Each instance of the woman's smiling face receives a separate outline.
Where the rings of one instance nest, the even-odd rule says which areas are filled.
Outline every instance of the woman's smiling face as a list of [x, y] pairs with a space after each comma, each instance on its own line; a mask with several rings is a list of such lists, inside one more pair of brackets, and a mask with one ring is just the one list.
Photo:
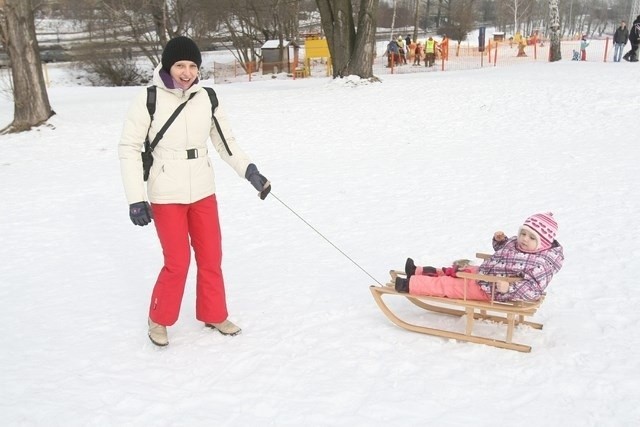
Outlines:
[[188, 89], [194, 82], [198, 75], [199, 68], [194, 62], [187, 60], [176, 61], [171, 67], [170, 72], [171, 76], [178, 86], [180, 88], [184, 90]]

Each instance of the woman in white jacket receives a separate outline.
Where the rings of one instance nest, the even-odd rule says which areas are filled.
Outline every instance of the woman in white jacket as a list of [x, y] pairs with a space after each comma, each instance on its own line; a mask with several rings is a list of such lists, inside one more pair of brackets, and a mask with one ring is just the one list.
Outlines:
[[[144, 226], [154, 220], [164, 257], [164, 265], [159, 274], [152, 293], [149, 315], [149, 337], [154, 344], [161, 346], [168, 345], [167, 326], [173, 325], [178, 318], [190, 261], [190, 245], [193, 246], [197, 266], [196, 317], [206, 325], [228, 335], [236, 335], [242, 330], [228, 319], [224, 283], [221, 268], [221, 239], [213, 170], [208, 154], [207, 142], [209, 138], [221, 158], [241, 176], [249, 180], [264, 200], [271, 188], [269, 182], [236, 143], [223, 111], [217, 106], [213, 119], [211, 100], [206, 90], [199, 84], [198, 73], [202, 60], [198, 46], [188, 37], [176, 37], [168, 42], [163, 52], [161, 63], [154, 71], [153, 83], [156, 87], [156, 109], [152, 121], [147, 108], [147, 90], [142, 91], [134, 100], [127, 114], [118, 149], [125, 192], [129, 205], [130, 218], [135, 225]], [[168, 128], [153, 152], [153, 162], [145, 189], [141, 153], [146, 135], [152, 140], [176, 109], [185, 102], [185, 106]]]

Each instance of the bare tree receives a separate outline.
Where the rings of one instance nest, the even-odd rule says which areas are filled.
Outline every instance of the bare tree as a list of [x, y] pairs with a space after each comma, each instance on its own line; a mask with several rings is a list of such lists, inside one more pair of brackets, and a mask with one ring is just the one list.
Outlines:
[[297, 40], [299, 31], [298, 14], [300, 7], [300, 0], [226, 0], [217, 3], [217, 8], [221, 11], [223, 28], [228, 36], [228, 43], [223, 43], [240, 63], [245, 70], [249, 71], [249, 64], [255, 70], [254, 63], [261, 58], [257, 50], [266, 40], [278, 40], [280, 47], [280, 61], [284, 60], [285, 40]]
[[270, 30], [267, 28], [260, 29], [263, 20], [262, 15], [269, 12], [248, 1], [238, 1], [228, 0], [223, 3], [225, 12], [222, 20], [225, 30], [229, 37], [229, 43], [223, 43], [239, 62], [245, 71], [250, 72], [255, 71], [258, 67], [253, 65], [260, 59], [256, 49], [265, 41], [270, 38]]
[[131, 51], [132, 47], [150, 60], [154, 67], [159, 63], [161, 51], [169, 39], [181, 35], [190, 36], [198, 45], [207, 42], [219, 21], [219, 16], [209, 0], [95, 0], [96, 4], [86, 21], [89, 28], [98, 28], [100, 23], [110, 33], [102, 41], [84, 45], [84, 55], [108, 59], [123, 50]]
[[414, 25], [413, 38], [414, 42], [417, 42], [418, 36], [420, 17], [420, 0], [415, 0], [414, 11]]
[[395, 23], [397, 15], [397, 0], [392, 0], [393, 2], [393, 9], [392, 20], [390, 30], [390, 40], [393, 40], [394, 38]]
[[[159, 48], [163, 44], [158, 40], [164, 40], [166, 45], [167, 33], [162, 15], [162, 6], [157, 4], [157, 0], [145, 0], [138, 2], [133, 2], [125, 0], [113, 0], [108, 2], [101, 2], [100, 7], [96, 9], [96, 15], [91, 21], [91, 26], [95, 27], [93, 19], [103, 22], [108, 26], [114, 29], [111, 42], [107, 43], [107, 39], [101, 43], [97, 42], [83, 47], [95, 55], [89, 55], [98, 58], [99, 62], [110, 58], [109, 49], [119, 49], [134, 46], [156, 66], [159, 62], [158, 54]], [[123, 31], [114, 30], [121, 27]]]
[[31, 0], [5, 0], [0, 13], [0, 36], [7, 51], [11, 66], [14, 106], [14, 117], [13, 122], [0, 131], [2, 133], [21, 132], [42, 124], [55, 114], [50, 105], [46, 88], [35, 30], [34, 15]]
[[375, 48], [376, 17], [379, 0], [360, 0], [357, 29], [354, 21], [353, 8], [350, 0], [316, 0], [321, 17], [322, 27], [327, 39], [333, 65], [333, 78], [351, 75], [356, 75], [362, 78], [373, 78], [373, 64]]
[[452, 39], [458, 41], [458, 49], [460, 46], [461, 42], [465, 40], [469, 32], [473, 29], [475, 13], [474, 12], [474, 0], [458, 0], [455, 2], [450, 2], [449, 5], [448, 25], [440, 27], [440, 32], [448, 35]]
[[[442, 24], [443, 16], [448, 25], [451, 23], [451, 18], [450, 14], [451, 10], [451, 1], [447, 0], [438, 0], [437, 10], [436, 17], [434, 21], [436, 28], [439, 28]], [[430, 5], [428, 0], [427, 5], [427, 11], [429, 11]]]
[[[393, 32], [396, 28], [412, 26], [415, 24], [415, 17], [414, 10], [418, 1], [418, 4], [420, 0], [389, 0], [385, 3], [384, 0], [378, 5], [376, 16], [377, 26], [384, 28], [388, 28]], [[359, 7], [359, 0], [355, 0], [351, 3], [354, 5], [354, 10]]]
[[553, 62], [561, 60], [561, 47], [559, 30], [560, 28], [560, 16], [559, 12], [558, 5], [559, 0], [549, 0], [549, 18], [550, 42], [549, 61]]
[[530, 0], [508, 0], [505, 2], [505, 6], [510, 13], [513, 20], [514, 27], [513, 28], [514, 33], [520, 30], [520, 26], [525, 16], [529, 15], [532, 8], [533, 2]]

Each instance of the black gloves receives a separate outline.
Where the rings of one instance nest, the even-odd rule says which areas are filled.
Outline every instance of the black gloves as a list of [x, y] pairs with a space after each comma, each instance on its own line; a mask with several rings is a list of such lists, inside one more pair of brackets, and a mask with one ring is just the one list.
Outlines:
[[129, 212], [130, 218], [134, 225], [143, 226], [148, 225], [151, 221], [153, 217], [151, 209], [147, 201], [142, 201], [131, 204], [129, 208]]
[[251, 163], [247, 168], [245, 175], [245, 178], [253, 185], [255, 189], [259, 191], [259, 195], [262, 201], [265, 199], [271, 190], [271, 185], [267, 178], [260, 174], [255, 164]]

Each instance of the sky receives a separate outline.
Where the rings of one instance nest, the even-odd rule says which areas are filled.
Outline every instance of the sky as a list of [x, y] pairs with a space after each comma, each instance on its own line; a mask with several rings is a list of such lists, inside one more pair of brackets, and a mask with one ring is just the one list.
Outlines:
[[[49, 64], [49, 95], [55, 114], [46, 125], [24, 133], [0, 136], [0, 321], [4, 331], [0, 356], [0, 422], [6, 426], [395, 426], [628, 426], [640, 424], [637, 348], [640, 344], [636, 270], [640, 256], [636, 220], [640, 214], [638, 184], [638, 64], [564, 61], [462, 71], [383, 75], [379, 84], [350, 78], [269, 79], [218, 85], [210, 79], [230, 119], [237, 140], [273, 186], [273, 196], [261, 202], [250, 185], [213, 154], [223, 239], [223, 263], [230, 316], [244, 331], [230, 338], [204, 327], [195, 318], [195, 263], [191, 268], [178, 322], [169, 329], [169, 347], [159, 349], [148, 340], [146, 324], [150, 294], [163, 260], [154, 227], [133, 227], [120, 178], [117, 148], [127, 107], [141, 87], [90, 87], [68, 64]], [[441, 266], [491, 250], [491, 236], [499, 229], [512, 236], [529, 214], [552, 211], [559, 224], [558, 239], [565, 249], [565, 265], [551, 282], [545, 302], [532, 320], [545, 324], [541, 331], [518, 326], [513, 339], [533, 346], [529, 354], [409, 332], [392, 324], [376, 306], [368, 287], [386, 284], [389, 269], [401, 269], [409, 256], [419, 264]], [[400, 297], [388, 301], [395, 314], [415, 323], [464, 331], [464, 320], [425, 312]], [[0, 125], [11, 122], [13, 111], [3, 74], [0, 95]], [[502, 337], [503, 327], [489, 322], [477, 322], [478, 332]]]

